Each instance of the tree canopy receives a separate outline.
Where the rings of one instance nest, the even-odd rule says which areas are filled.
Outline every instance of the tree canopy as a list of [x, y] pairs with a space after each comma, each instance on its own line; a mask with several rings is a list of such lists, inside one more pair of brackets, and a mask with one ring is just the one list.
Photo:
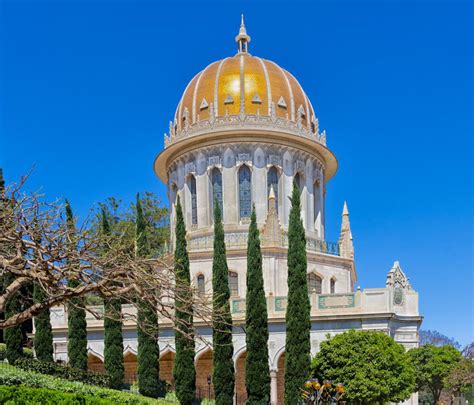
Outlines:
[[447, 345], [438, 347], [430, 344], [426, 344], [418, 348], [411, 349], [408, 354], [415, 369], [416, 379], [416, 386], [417, 390], [427, 390], [431, 392], [435, 404], [438, 402], [442, 391], [445, 386], [445, 380], [450, 374], [462, 358], [460, 352], [451, 345]]
[[413, 368], [403, 346], [397, 343], [383, 332], [373, 331], [359, 331], [352, 330], [339, 334], [321, 343], [320, 351], [313, 360], [312, 369], [315, 376], [322, 381], [327, 379], [337, 383], [343, 383], [346, 389], [345, 397], [347, 401], [355, 401], [366, 403], [400, 402], [406, 400], [415, 390], [415, 377]]

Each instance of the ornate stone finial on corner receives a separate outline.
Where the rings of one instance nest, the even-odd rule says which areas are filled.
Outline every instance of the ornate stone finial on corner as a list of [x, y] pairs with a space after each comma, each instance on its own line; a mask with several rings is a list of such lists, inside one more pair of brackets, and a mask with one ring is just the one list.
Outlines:
[[264, 226], [262, 230], [262, 237], [263, 245], [267, 247], [272, 246], [282, 246], [282, 229], [278, 217], [276, 202], [276, 196], [272, 185], [271, 184], [268, 199], [268, 208], [267, 217]]
[[342, 257], [348, 258], [354, 260], [354, 250], [352, 234], [350, 225], [349, 214], [346, 201], [344, 201], [342, 215], [341, 230], [339, 240], [341, 258]]
[[326, 145], [326, 130], [323, 130], [321, 134], [320, 135], [319, 140], [321, 144]]

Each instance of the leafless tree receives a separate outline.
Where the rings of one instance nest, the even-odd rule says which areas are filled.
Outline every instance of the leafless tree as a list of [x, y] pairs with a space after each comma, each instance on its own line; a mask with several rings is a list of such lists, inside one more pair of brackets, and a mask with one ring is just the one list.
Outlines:
[[[86, 221], [80, 226], [71, 227], [65, 217], [64, 205], [59, 202], [48, 203], [39, 194], [23, 192], [24, 178], [19, 184], [6, 189], [0, 189], [0, 275], [2, 283], [10, 275], [7, 279], [12, 281], [6, 284], [0, 294], [0, 312], [4, 312], [6, 302], [23, 287], [35, 283], [41, 286], [47, 297], [43, 302], [32, 303], [19, 313], [11, 315], [0, 321], [0, 329], [17, 325], [33, 317], [46, 308], [62, 305], [74, 298], [94, 295], [104, 299], [112, 297], [121, 297], [123, 303], [136, 304], [137, 298], [152, 303], [161, 316], [175, 322], [174, 308], [177, 297], [190, 297], [195, 318], [206, 323], [210, 322], [212, 311], [206, 298], [189, 291], [192, 287], [185, 285], [176, 285], [171, 257], [165, 256], [158, 258], [137, 258], [123, 238], [103, 235], [91, 229]], [[104, 315], [98, 312], [93, 314], [98, 318]], [[75, 283], [67, 282], [76, 279]], [[129, 319], [134, 314], [128, 314]], [[180, 330], [180, 325], [174, 325]]]

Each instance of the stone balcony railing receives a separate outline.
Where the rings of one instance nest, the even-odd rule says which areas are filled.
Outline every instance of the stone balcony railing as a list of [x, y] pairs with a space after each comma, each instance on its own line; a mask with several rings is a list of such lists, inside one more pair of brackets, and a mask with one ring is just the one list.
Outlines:
[[[408, 316], [418, 315], [418, 294], [412, 290], [405, 291], [403, 305], [394, 305], [393, 300], [393, 290], [389, 288], [376, 288], [338, 294], [310, 294], [311, 312], [311, 317], [358, 316], [369, 316], [379, 314], [395, 313]], [[269, 320], [277, 320], [285, 317], [287, 302], [287, 297], [270, 295], [266, 297]], [[63, 307], [56, 307], [51, 309], [51, 318], [53, 329], [67, 329], [67, 313]], [[233, 318], [237, 321], [245, 319], [245, 298], [233, 297], [231, 301], [231, 310]], [[134, 327], [136, 318], [136, 308], [131, 305], [123, 305], [124, 327]], [[87, 317], [88, 327], [102, 329], [104, 320], [96, 318], [93, 314], [88, 312]], [[103, 314], [103, 306], [90, 306], [91, 313]], [[161, 316], [160, 323], [171, 326], [171, 321]], [[197, 318], [195, 322], [200, 322]]]
[[[340, 250], [339, 243], [310, 238], [307, 238], [307, 251], [322, 253], [340, 257]], [[227, 250], [247, 248], [248, 232], [227, 232], [225, 235], [225, 242]], [[188, 249], [191, 251], [204, 251], [213, 249], [214, 236], [210, 234], [199, 236], [191, 237], [188, 243]], [[288, 247], [288, 238], [286, 233], [284, 233], [281, 238], [281, 245], [284, 247]], [[263, 245], [265, 248], [265, 240], [263, 240]]]

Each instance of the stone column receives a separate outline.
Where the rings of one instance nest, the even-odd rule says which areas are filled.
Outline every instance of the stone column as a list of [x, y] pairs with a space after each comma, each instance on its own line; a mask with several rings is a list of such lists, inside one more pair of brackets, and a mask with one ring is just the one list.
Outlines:
[[267, 190], [267, 175], [266, 164], [263, 150], [261, 148], [257, 148], [254, 154], [252, 173], [252, 200], [255, 205], [256, 211], [257, 221], [259, 224], [263, 224], [266, 218], [268, 201]]
[[277, 371], [275, 370], [271, 370], [270, 372], [271, 382], [271, 386], [270, 401], [271, 405], [277, 405], [278, 403], [278, 396], [277, 377]]
[[237, 174], [234, 166], [228, 167], [224, 166], [222, 175], [223, 197], [223, 220], [225, 224], [238, 224], [238, 209], [237, 192], [236, 194], [237, 186], [236, 180]]
[[293, 183], [293, 165], [292, 158], [289, 152], [285, 152], [283, 156], [283, 172], [281, 176], [281, 180], [283, 184], [281, 197], [279, 196], [282, 202], [282, 208], [283, 208], [279, 214], [281, 224], [287, 229], [289, 221], [289, 216], [291, 205], [289, 198], [291, 195]]
[[199, 228], [206, 227], [210, 225], [209, 216], [209, 182], [207, 170], [207, 162], [205, 156], [201, 153], [197, 160], [196, 182], [197, 202], [198, 226]]
[[311, 232], [314, 231], [314, 189], [313, 170], [313, 166], [312, 161], [308, 159], [306, 163], [305, 171], [306, 173], [305, 180], [306, 178], [306, 205], [305, 203], [306, 209], [306, 230]]

